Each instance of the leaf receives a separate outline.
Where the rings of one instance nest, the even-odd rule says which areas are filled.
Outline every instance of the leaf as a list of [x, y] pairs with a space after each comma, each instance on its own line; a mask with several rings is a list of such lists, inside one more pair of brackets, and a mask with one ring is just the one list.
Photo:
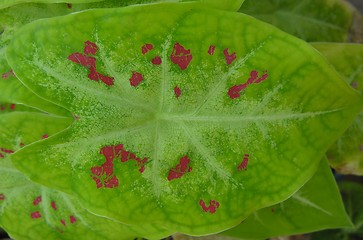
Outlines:
[[40, 113], [35, 113], [17, 112], [15, 111], [10, 113], [1, 115], [0, 123], [0, 224], [14, 239], [25, 239], [29, 240], [44, 239], [133, 239], [140, 236], [157, 239], [171, 234], [170, 232], [157, 225], [128, 226], [91, 213], [85, 209], [78, 200], [64, 193], [39, 185], [28, 180], [25, 175], [18, 171], [9, 160], [8, 156], [17, 150], [33, 142], [50, 137], [67, 127], [72, 119], [68, 118], [51, 116]]
[[353, 8], [344, 1], [340, 0], [283, 0], [261, 0], [257, 1], [251, 0], [246, 0], [240, 11], [247, 14], [255, 17], [268, 23], [272, 24], [285, 31], [300, 38], [310, 42], [316, 41], [339, 42], [346, 42], [352, 22]]
[[219, 9], [226, 10], [234, 11], [238, 11], [241, 7], [243, 3], [246, 0], [226, 0], [222, 1], [218, 0], [199, 0], [199, 2], [215, 7]]
[[[363, 175], [363, 111], [361, 111], [359, 115], [343, 135], [330, 149], [327, 154], [331, 165], [339, 172], [345, 174], [350, 174]], [[363, 94], [363, 44], [338, 44], [318, 43], [314, 43], [313, 46], [322, 53], [343, 77], [346, 82]]]
[[171, 230], [194, 235], [211, 234], [234, 226], [254, 211], [284, 200], [304, 184], [315, 171], [326, 150], [344, 130], [362, 107], [362, 97], [345, 84], [340, 78], [308, 44], [243, 14], [207, 9], [197, 4], [174, 4], [170, 3], [88, 11], [63, 17], [34, 22], [24, 27], [15, 37], [7, 52], [7, 58], [20, 79], [39, 95], [62, 106], [78, 116], [70, 128], [55, 137], [22, 150], [13, 156], [14, 164], [36, 181], [76, 196], [93, 212], [131, 224], [159, 223]]
[[337, 186], [326, 159], [323, 159], [321, 162], [317, 171], [311, 179], [297, 192], [287, 200], [283, 202], [260, 210], [254, 213], [236, 227], [235, 227], [220, 234], [231, 237], [264, 239], [272, 237], [292, 235], [317, 231], [329, 228], [334, 228], [351, 227], [351, 223], [345, 211], [343, 203]]
[[70, 4], [75, 3], [86, 3], [104, 1], [102, 0], [0, 0], [0, 9], [3, 8], [11, 7], [12, 6], [23, 3], [54, 3], [65, 2]]
[[363, 204], [362, 206], [363, 191], [362, 184], [358, 182], [353, 182], [346, 180], [342, 180], [344, 181], [339, 182], [339, 187], [341, 191], [346, 208], [350, 217], [354, 224], [354, 228], [348, 228], [333, 230], [328, 230], [319, 232], [312, 234], [312, 240], [327, 239], [336, 240], [347, 239], [361, 239], [363, 236]]

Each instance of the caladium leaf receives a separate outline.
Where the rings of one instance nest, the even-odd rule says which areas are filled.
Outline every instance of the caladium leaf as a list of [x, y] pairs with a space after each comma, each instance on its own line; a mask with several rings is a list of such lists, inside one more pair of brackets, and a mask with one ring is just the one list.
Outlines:
[[240, 9], [242, 5], [245, 0], [226, 0], [222, 1], [218, 0], [199, 0], [199, 2], [215, 7], [219, 9], [227, 10], [236, 11]]
[[[345, 174], [350, 174], [363, 175], [363, 111], [362, 111], [345, 133], [330, 149], [327, 154], [331, 165], [338, 171]], [[350, 85], [361, 93], [363, 93], [363, 44], [344, 44], [322, 43], [315, 43], [312, 45], [322, 53]]]
[[351, 26], [354, 9], [345, 1], [341, 0], [263, 0], [256, 1], [252, 0], [246, 0], [240, 11], [247, 14], [274, 25], [287, 32], [307, 41], [312, 41], [343, 42], [347, 41], [349, 30]]
[[284, 200], [304, 184], [313, 174], [326, 150], [344, 130], [362, 107], [362, 97], [349, 87], [310, 45], [246, 15], [203, 8], [200, 4], [173, 4], [169, 3], [96, 10], [31, 23], [18, 32], [7, 52], [8, 60], [20, 79], [39, 95], [66, 108], [77, 117], [71, 127], [54, 137], [18, 152], [12, 157], [16, 166], [37, 181], [77, 196], [93, 212], [129, 223], [142, 223], [158, 222], [172, 230], [192, 234], [203, 234], [221, 231], [237, 224], [251, 212]]
[[343, 203], [341, 199], [340, 193], [330, 168], [328, 164], [327, 159], [323, 159], [321, 162], [317, 171], [311, 179], [297, 192], [287, 200], [278, 204], [260, 210], [254, 213], [236, 227], [221, 233], [224, 235], [233, 237], [262, 239], [279, 236], [284, 236], [312, 232], [329, 228], [334, 228], [351, 227], [352, 225], [345, 211]]
[[[45, 138], [49, 137], [61, 130], [64, 126], [68, 125], [69, 119], [53, 117], [44, 114], [36, 113], [10, 113], [12, 114], [1, 115], [0, 122], [0, 213], [0, 226], [4, 228], [13, 238], [18, 240], [25, 239], [29, 240], [44, 239], [121, 239], [130, 240], [140, 236], [157, 239], [167, 236], [170, 232], [157, 225], [129, 226], [93, 214], [86, 210], [77, 199], [66, 194], [40, 185], [32, 182], [23, 174], [16, 169], [12, 164], [8, 156], [18, 149], [29, 143]], [[50, 122], [54, 122], [53, 126]]]

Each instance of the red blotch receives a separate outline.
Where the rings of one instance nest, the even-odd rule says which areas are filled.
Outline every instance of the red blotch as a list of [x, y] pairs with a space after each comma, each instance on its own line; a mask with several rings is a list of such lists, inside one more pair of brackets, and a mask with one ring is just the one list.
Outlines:
[[271, 212], [274, 213], [275, 213], [276, 209], [275, 208], [271, 208]]
[[215, 51], [215, 46], [214, 45], [210, 45], [208, 50], [208, 54], [210, 55], [214, 55]]
[[36, 219], [41, 218], [42, 217], [39, 211], [36, 211], [31, 213], [31, 218]]
[[240, 165], [237, 167], [238, 171], [244, 170], [248, 170], [247, 169], [249, 158], [249, 154], [244, 154], [244, 157]]
[[16, 104], [11, 104], [10, 106], [10, 110], [14, 111], [16, 106]]
[[151, 44], [146, 44], [142, 46], [141, 50], [143, 55], [147, 53], [148, 52], [153, 49], [153, 45]]
[[42, 139], [45, 139], [49, 137], [47, 134], [43, 134], [42, 137]]
[[16, 106], [16, 104], [0, 104], [0, 110], [3, 111], [14, 111]]
[[261, 77], [258, 77], [258, 72], [254, 70], [250, 72], [250, 78], [243, 84], [233, 86], [229, 89], [228, 93], [229, 97], [233, 99], [236, 98], [240, 97], [240, 92], [244, 90], [248, 87], [248, 85], [261, 83], [263, 81], [267, 79], [268, 75], [266, 71], [264, 73]]
[[170, 57], [171, 61], [175, 64], [179, 66], [181, 70], [185, 70], [189, 65], [192, 59], [192, 55], [189, 48], [187, 51], [183, 46], [178, 43], [175, 43], [174, 48]]
[[0, 148], [0, 151], [4, 152], [2, 153], [11, 154], [15, 152], [12, 150], [6, 149], [4, 148]]
[[202, 208], [204, 212], [211, 212], [209, 213], [214, 214], [216, 211], [218, 207], [219, 209], [220, 203], [215, 200], [210, 200], [209, 202], [209, 206], [206, 206], [205, 201], [201, 199], [199, 202], [199, 203]]
[[67, 8], [71, 9], [72, 8], [72, 4], [68, 3], [67, 4]]
[[98, 50], [98, 48], [96, 44], [89, 41], [86, 41], [85, 44], [84, 50], [84, 54], [88, 55], [92, 54], [90, 55], [96, 55], [96, 54]]
[[138, 72], [133, 71], [132, 76], [129, 80], [130, 80], [130, 85], [134, 87], [137, 87], [143, 80], [144, 79], [142, 74]]
[[162, 62], [162, 58], [161, 60], [160, 56], [158, 56], [154, 57], [151, 61], [154, 65], [160, 65]]
[[70, 218], [70, 223], [73, 224], [77, 221], [75, 217], [72, 215], [68, 218]]
[[1, 193], [0, 196], [0, 201], [4, 201], [5, 199], [5, 195]]
[[229, 54], [228, 49], [227, 47], [226, 49], [223, 50], [225, 51], [223, 51], [227, 65], [230, 65], [236, 58], [236, 53], [234, 52], [231, 54]]
[[131, 160], [136, 161], [140, 173], [143, 173], [145, 169], [145, 165], [148, 159], [144, 158], [142, 159], [138, 157], [133, 153], [125, 150], [123, 144], [119, 144], [115, 146], [107, 146], [102, 148], [100, 152], [106, 159], [105, 163], [100, 166], [96, 166], [91, 168], [92, 176], [91, 174], [92, 179], [96, 182], [96, 188], [113, 188], [118, 187], [119, 183], [117, 178], [114, 173], [114, 161], [116, 158], [120, 158], [121, 162], [125, 162]]
[[62, 219], [60, 221], [62, 225], [66, 226], [66, 221]]
[[7, 72], [5, 73], [3, 73], [2, 76], [3, 79], [8, 79], [9, 75]]
[[39, 196], [35, 198], [33, 202], [33, 206], [34, 204], [35, 206], [39, 204], [42, 200], [41, 196]]
[[181, 95], [181, 89], [177, 86], [175, 87], [174, 88], [174, 92], [177, 98], [179, 98]]
[[25, 145], [22, 141], [20, 144], [20, 147], [24, 147]]
[[51, 205], [52, 209], [56, 211], [57, 209], [56, 204], [53, 200], [51, 203]]
[[168, 180], [170, 181], [174, 179], [180, 178], [186, 173], [191, 171], [193, 169], [188, 165], [190, 162], [190, 158], [189, 160], [188, 156], [183, 156], [185, 157], [180, 158], [180, 163], [176, 165], [177, 166], [173, 168], [169, 171]]
[[90, 72], [88, 76], [89, 79], [92, 80], [96, 81], [100, 81], [100, 80], [108, 86], [110, 86], [114, 84], [114, 78], [112, 77], [106, 76], [100, 73], [96, 70], [96, 58], [86, 55], [92, 54], [94, 54], [93, 55], [97, 53], [98, 48], [96, 44], [89, 41], [85, 42], [84, 54], [76, 52], [68, 56], [68, 60], [81, 65], [87, 68]]

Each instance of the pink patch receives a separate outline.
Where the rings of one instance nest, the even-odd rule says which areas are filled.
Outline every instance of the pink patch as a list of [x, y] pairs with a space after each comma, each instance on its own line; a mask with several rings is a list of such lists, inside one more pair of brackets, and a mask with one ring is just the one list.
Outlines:
[[178, 43], [175, 43], [174, 48], [170, 57], [171, 61], [175, 64], [179, 66], [181, 70], [185, 70], [189, 65], [192, 59], [192, 55], [189, 48], [187, 51], [183, 46]]
[[137, 87], [143, 80], [144, 79], [142, 74], [138, 72], [133, 71], [132, 76], [129, 80], [130, 80], [130, 85], [134, 87]]
[[84, 54], [88, 55], [92, 54], [90, 55], [96, 55], [96, 54], [98, 50], [98, 48], [96, 44], [89, 41], [86, 41], [85, 44], [84, 50]]
[[3, 73], [2, 76], [3, 79], [8, 79], [9, 78], [9, 74], [6, 72], [7, 73]]
[[208, 50], [208, 54], [210, 55], [214, 55], [215, 51], [215, 46], [214, 45], [210, 45]]
[[1, 193], [0, 196], [0, 201], [4, 201], [5, 199], [5, 195]]
[[210, 206], [206, 206], [205, 201], [201, 199], [199, 202], [200, 206], [201, 206], [203, 211], [206, 212], [211, 212], [209, 213], [214, 214], [216, 211], [218, 207], [219, 209], [220, 203], [215, 200], [210, 200], [209, 205]]
[[42, 217], [39, 211], [36, 211], [31, 213], [31, 218], [36, 219], [41, 218]]
[[47, 134], [43, 134], [42, 137], [42, 139], [45, 139], [49, 137]]
[[73, 224], [77, 221], [75, 217], [73, 215], [69, 217], [70, 219], [70, 223]]
[[35, 206], [39, 204], [42, 200], [41, 196], [39, 196], [35, 198], [33, 202], [34, 207]]
[[225, 48], [227, 49], [223, 49], [225, 50], [223, 51], [227, 65], [230, 65], [236, 58], [236, 53], [234, 52], [231, 54], [228, 53], [228, 48]]
[[10, 106], [10, 110], [14, 111], [16, 106], [16, 104], [11, 104]]
[[77, 52], [72, 54], [68, 56], [68, 60], [81, 65], [87, 68], [90, 72], [88, 76], [90, 80], [98, 81], [102, 81], [104, 83], [108, 86], [110, 86], [114, 84], [114, 78], [112, 77], [106, 76], [100, 73], [96, 70], [96, 58], [87, 55], [91, 54], [93, 55], [97, 53], [98, 48], [96, 44], [89, 41], [85, 42], [84, 54], [79, 53]]
[[181, 89], [177, 86], [175, 87], [174, 88], [174, 93], [178, 99], [181, 95]]
[[250, 73], [250, 77], [247, 81], [246, 83], [238, 85], [233, 86], [229, 89], [228, 94], [231, 99], [237, 98], [240, 97], [240, 92], [246, 89], [249, 85], [261, 83], [261, 82], [266, 80], [268, 76], [268, 75], [265, 70], [264, 74], [260, 77], [258, 77], [258, 72], [256, 71], [251, 71]]
[[65, 220], [61, 219], [60, 221], [62, 225], [66, 226], [66, 224]]
[[0, 158], [5, 158], [5, 157], [1, 152], [0, 154]]
[[143, 55], [144, 55], [148, 52], [153, 49], [153, 45], [151, 44], [146, 44], [142, 46], [141, 50]]
[[57, 209], [56, 204], [53, 200], [51, 203], [51, 205], [52, 209], [56, 211]]
[[161, 60], [160, 56], [158, 56], [154, 57], [151, 61], [154, 65], [160, 65], [162, 62], [162, 58]]
[[180, 158], [180, 163], [176, 165], [177, 166], [173, 168], [169, 171], [168, 180], [170, 181], [174, 179], [180, 178], [186, 173], [191, 171], [193, 169], [188, 165], [190, 162], [190, 158], [189, 160], [188, 156], [183, 156], [185, 157]]
[[146, 158], [140, 159], [142, 158], [136, 157], [134, 153], [124, 150], [124, 146], [121, 144], [114, 146], [106, 146], [101, 149], [100, 154], [104, 155], [106, 159], [105, 163], [100, 166], [96, 166], [91, 168], [92, 173], [91, 177], [95, 182], [97, 188], [114, 188], [118, 187], [119, 183], [117, 178], [114, 173], [114, 161], [116, 158], [120, 158], [121, 162], [125, 162], [131, 160], [136, 161], [140, 173], [143, 173], [145, 169], [145, 165], [148, 159]]
[[247, 170], [247, 167], [249, 159], [249, 154], [244, 154], [244, 157], [240, 165], [237, 167], [238, 171], [245, 170]]

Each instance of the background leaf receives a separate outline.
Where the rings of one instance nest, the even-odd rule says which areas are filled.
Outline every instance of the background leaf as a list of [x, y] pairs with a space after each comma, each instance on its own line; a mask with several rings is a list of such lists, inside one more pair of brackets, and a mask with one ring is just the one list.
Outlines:
[[341, 199], [340, 193], [326, 159], [323, 159], [317, 171], [311, 179], [297, 192], [287, 200], [278, 204], [260, 210], [254, 213], [236, 227], [221, 233], [223, 235], [242, 238], [253, 239], [264, 239], [272, 237], [292, 235], [317, 231], [328, 228], [334, 228], [351, 227], [351, 223], [345, 211], [343, 203]]
[[350, 27], [352, 23], [353, 9], [346, 1], [338, 0], [303, 0], [299, 1], [293, 0], [261, 0], [257, 1], [251, 0], [246, 0], [240, 10], [242, 12], [274, 25], [283, 30], [300, 38], [310, 42], [316, 41], [339, 42], [343, 42], [347, 41]]
[[67, 3], [83, 3], [98, 2], [103, 0], [0, 0], [0, 9], [2, 8], [6, 8], [11, 6], [23, 3], [58, 3], [62, 2]]
[[[361, 112], [350, 127], [347, 130], [341, 138], [331, 147], [327, 154], [331, 165], [339, 172], [345, 174], [350, 174], [363, 175], [363, 112]], [[322, 43], [314, 43], [313, 46], [322, 53], [343, 77], [346, 82], [361, 93], [363, 93], [363, 44], [344, 44]]]
[[[17, 76], [39, 95], [66, 108], [77, 116], [71, 127], [55, 137], [22, 150], [13, 156], [14, 164], [36, 181], [75, 195], [93, 212], [129, 223], [159, 223], [172, 230], [192, 234], [207, 234], [223, 230], [235, 225], [255, 210], [284, 200], [304, 184], [313, 174], [326, 150], [344, 130], [362, 107], [362, 97], [351, 89], [308, 44], [246, 15], [202, 8], [199, 4], [156, 4], [114, 9], [94, 10], [32, 23], [18, 32], [7, 52], [7, 57]], [[247, 87], [238, 98], [234, 88]]]

